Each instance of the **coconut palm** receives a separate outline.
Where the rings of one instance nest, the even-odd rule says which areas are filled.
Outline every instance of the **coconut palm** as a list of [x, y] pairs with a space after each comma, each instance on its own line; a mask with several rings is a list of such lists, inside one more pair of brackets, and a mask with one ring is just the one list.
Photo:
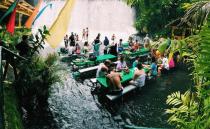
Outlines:
[[200, 2], [196, 2], [192, 4], [187, 8], [187, 12], [185, 14], [181, 19], [181, 21], [178, 26], [182, 26], [182, 25], [186, 24], [192, 28], [194, 29], [194, 31], [198, 29], [199, 30], [201, 30], [201, 28], [206, 20], [209, 14], [210, 10], [210, 1], [198, 1]]

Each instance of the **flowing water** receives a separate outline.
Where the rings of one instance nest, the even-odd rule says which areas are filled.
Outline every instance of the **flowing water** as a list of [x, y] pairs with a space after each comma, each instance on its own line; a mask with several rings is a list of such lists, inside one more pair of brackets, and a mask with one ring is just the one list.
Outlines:
[[[171, 93], [178, 90], [185, 91], [191, 84], [189, 73], [186, 69], [181, 67], [175, 71], [159, 78], [154, 82], [149, 82], [140, 92], [132, 93], [129, 96], [125, 97], [123, 101], [113, 104], [103, 102], [98, 100], [97, 96], [92, 97], [91, 89], [88, 85], [90, 81], [86, 80], [83, 83], [75, 81], [72, 77], [70, 67], [63, 62], [67, 74], [62, 74], [63, 82], [53, 85], [50, 97], [49, 98], [49, 105], [43, 107], [43, 111], [35, 113], [32, 115], [27, 117], [26, 124], [26, 129], [115, 129], [122, 128], [122, 125], [129, 123], [139, 126], [154, 127], [170, 127], [167, 123], [167, 116], [164, 112], [167, 106], [165, 103], [167, 96]], [[129, 35], [137, 32], [134, 27], [135, 15], [135, 11], [126, 5], [126, 3], [121, 0], [76, 0], [76, 2], [72, 12], [71, 11], [72, 18], [70, 21], [67, 33], [73, 32], [77, 32], [81, 38], [82, 29], [88, 27], [90, 31], [90, 42], [94, 39], [97, 33], [101, 33], [103, 39], [105, 35], [110, 38], [114, 32], [118, 41], [121, 37], [125, 41]], [[65, 3], [65, 0], [54, 1], [54, 0], [48, 2], [44, 1], [41, 7], [42, 7], [51, 2], [53, 5], [52, 9], [48, 8], [39, 18], [43, 20], [37, 20], [34, 26], [33, 25], [34, 30], [44, 25], [45, 25], [49, 28], [53, 23]], [[50, 51], [45, 46], [44, 53]], [[65, 43], [61, 43], [62, 46]]]
[[72, 78], [69, 66], [65, 65], [65, 68], [68, 74], [63, 74], [63, 83], [58, 83], [52, 86], [52, 91], [49, 100], [49, 108], [44, 109], [43, 112], [39, 113], [28, 118], [28, 122], [26, 125], [27, 129], [116, 129], [120, 128], [127, 123], [131, 123], [134, 125], [149, 127], [171, 127], [167, 124], [167, 120], [168, 116], [164, 112], [167, 106], [165, 103], [167, 96], [171, 93], [179, 90], [183, 92], [192, 84], [190, 79], [189, 74], [185, 67], [180, 67], [173, 72], [166, 75], [160, 76], [157, 80], [152, 82], [148, 82], [145, 87], [141, 90], [128, 96], [126, 96], [122, 102], [117, 102], [113, 104], [109, 103], [102, 102], [98, 100], [97, 96], [92, 97], [91, 89], [88, 85], [90, 81], [86, 80], [82, 83], [76, 81]]

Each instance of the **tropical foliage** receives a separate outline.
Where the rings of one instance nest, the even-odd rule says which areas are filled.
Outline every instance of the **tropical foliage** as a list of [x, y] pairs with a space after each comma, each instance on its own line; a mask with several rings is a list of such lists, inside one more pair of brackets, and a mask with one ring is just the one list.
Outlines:
[[44, 49], [44, 46], [43, 46], [45, 43], [46, 36], [49, 35], [49, 31], [47, 29], [45, 25], [43, 28], [44, 29], [38, 29], [38, 33], [35, 35], [31, 35], [29, 41], [30, 44], [31, 42], [31, 52], [29, 56], [33, 57], [32, 56], [36, 53], [40, 53], [39, 52], [40, 49]]
[[190, 41], [191, 43], [190, 48], [187, 48], [192, 52], [188, 54], [193, 56], [190, 61], [193, 63], [193, 78], [195, 86], [193, 87], [188, 91], [183, 94], [179, 93], [181, 92], [176, 92], [168, 96], [167, 103], [167, 104], [171, 106], [171, 108], [166, 110], [167, 113], [171, 114], [170, 118], [168, 119], [169, 123], [174, 125], [178, 128], [183, 128], [183, 129], [187, 128], [192, 129], [206, 129], [210, 128], [210, 73], [210, 67], [209, 69], [210, 64], [209, 60], [210, 60], [210, 19], [209, 17], [207, 24], [201, 29], [200, 33], [196, 36], [189, 37], [186, 41]]
[[36, 35], [34, 35], [30, 34], [28, 42], [30, 46], [30, 51], [28, 55], [26, 56], [27, 60], [20, 61], [17, 63], [17, 67], [19, 71], [18, 76], [18, 78], [14, 83], [15, 88], [21, 104], [20, 105], [25, 107], [28, 111], [32, 111], [33, 109], [37, 109], [47, 105], [47, 101], [49, 94], [50, 90], [50, 86], [54, 83], [58, 81], [60, 81], [60, 76], [59, 78], [58, 72], [60, 68], [57, 62], [57, 55], [55, 54], [51, 54], [46, 57], [48, 58], [43, 58], [38, 54], [40, 49], [44, 49], [45, 40], [47, 35], [49, 35], [49, 31], [47, 29], [45, 25], [42, 29], [38, 29], [38, 31]]
[[19, 106], [23, 107], [28, 111], [34, 111], [34, 109], [41, 109], [44, 107], [42, 106], [47, 106], [47, 100], [49, 96], [50, 92], [50, 86], [54, 83], [60, 81], [60, 77], [58, 73], [59, 70], [60, 72], [60, 67], [58, 63], [57, 62], [57, 55], [55, 54], [51, 54], [46, 57], [48, 58], [43, 58], [39, 55], [39, 51], [40, 49], [44, 49], [45, 40], [47, 35], [49, 35], [49, 31], [47, 29], [45, 25], [42, 29], [38, 29], [38, 31], [35, 35], [31, 34], [31, 31], [23, 28], [24, 29], [16, 30], [13, 36], [7, 33], [5, 29], [2, 29], [0, 33], [0, 37], [3, 42], [5, 42], [4, 47], [6, 47], [12, 51], [15, 52], [17, 51], [15, 47], [21, 40], [22, 35], [28, 35], [29, 39], [28, 38], [28, 43], [30, 47], [29, 53], [24, 57], [28, 60], [15, 60], [16, 62], [16, 66], [18, 70], [18, 77], [16, 81], [15, 79], [14, 86], [15, 90], [18, 97]]
[[136, 8], [137, 16], [136, 22], [135, 25], [137, 29], [141, 32], [145, 33], [161, 34], [168, 34], [169, 30], [166, 29], [165, 26], [167, 24], [171, 21], [176, 19], [184, 14], [185, 9], [181, 8], [184, 3], [188, 3], [192, 1], [190, 0], [126, 0], [128, 4], [135, 7]]
[[210, 11], [210, 2], [203, 0], [205, 1], [201, 1], [190, 4], [185, 4], [184, 8], [185, 7], [187, 11], [187, 12], [181, 19], [181, 21], [178, 26], [182, 26], [183, 24], [187, 24], [191, 29], [192, 27], [192, 31], [201, 30], [201, 28], [203, 25], [203, 24], [206, 20]]
[[4, 47], [6, 47], [10, 49], [11, 50], [16, 51], [16, 50], [15, 46], [20, 42], [21, 42], [22, 39], [21, 39], [23, 35], [27, 35], [29, 36], [29, 40], [28, 42], [31, 47], [30, 54], [29, 52], [28, 58], [32, 57], [35, 53], [39, 53], [39, 50], [44, 48], [43, 44], [44, 45], [45, 44], [44, 40], [45, 40], [47, 35], [49, 35], [49, 31], [47, 29], [45, 25], [42, 29], [38, 29], [38, 33], [34, 35], [32, 33], [31, 35], [31, 30], [29, 29], [24, 28], [16, 29], [14, 35], [11, 35], [11, 34], [7, 32], [5, 28], [1, 30], [0, 31], [0, 41], [1, 39], [4, 43]]
[[14, 50], [15, 48], [14, 46], [20, 42], [21, 41], [21, 37], [24, 35], [28, 35], [31, 34], [31, 30], [30, 29], [22, 28], [15, 29], [15, 31], [13, 35], [11, 35], [8, 31], [7, 33], [6, 28], [2, 28], [1, 30], [0, 28], [0, 40], [1, 40], [5, 43], [4, 46], [6, 47], [10, 47], [10, 49]]
[[29, 63], [29, 61], [24, 61], [20, 63], [19, 67], [20, 73], [19, 72], [19, 77], [15, 83], [17, 93], [20, 99], [22, 104], [21, 105], [30, 110], [40, 108], [44, 106], [47, 102], [48, 96], [49, 98], [50, 87], [54, 82], [60, 81], [60, 78], [58, 72], [60, 68], [57, 62], [57, 58], [56, 54], [51, 54], [45, 59], [40, 57], [34, 56]]

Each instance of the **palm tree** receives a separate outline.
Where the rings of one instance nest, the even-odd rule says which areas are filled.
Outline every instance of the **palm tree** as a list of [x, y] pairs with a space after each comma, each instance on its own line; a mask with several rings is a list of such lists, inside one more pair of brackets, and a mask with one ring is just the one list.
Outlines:
[[210, 1], [199, 1], [194, 3], [188, 8], [186, 13], [185, 14], [181, 19], [181, 21], [178, 25], [178, 26], [182, 26], [182, 25], [186, 24], [192, 28], [193, 28], [194, 32], [196, 30], [201, 30], [201, 28], [204, 24], [204, 23], [206, 20], [209, 14], [210, 10]]

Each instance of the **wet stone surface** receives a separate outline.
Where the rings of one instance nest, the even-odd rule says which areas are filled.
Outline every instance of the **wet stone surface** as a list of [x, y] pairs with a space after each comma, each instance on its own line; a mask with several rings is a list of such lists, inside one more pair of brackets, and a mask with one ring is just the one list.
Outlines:
[[126, 124], [133, 124], [138, 126], [155, 127], [170, 127], [167, 123], [168, 116], [164, 113], [167, 106], [165, 103], [167, 96], [171, 93], [178, 90], [185, 91], [188, 86], [192, 85], [190, 80], [189, 73], [181, 68], [167, 75], [164, 75], [157, 79], [156, 81], [147, 83], [145, 87], [140, 91], [133, 93], [131, 93], [124, 98], [122, 102], [118, 102], [110, 104], [108, 103], [104, 104], [103, 101], [99, 101], [97, 96], [92, 97], [91, 91], [91, 87], [88, 86], [90, 80], [86, 80], [82, 83], [77, 81], [72, 78], [69, 66], [65, 65], [64, 66], [66, 69], [66, 74], [63, 75], [63, 82], [54, 84], [52, 88], [49, 100], [49, 112], [44, 112], [28, 120], [30, 125], [27, 126], [28, 129], [94, 129], [118, 129], [122, 128]]

